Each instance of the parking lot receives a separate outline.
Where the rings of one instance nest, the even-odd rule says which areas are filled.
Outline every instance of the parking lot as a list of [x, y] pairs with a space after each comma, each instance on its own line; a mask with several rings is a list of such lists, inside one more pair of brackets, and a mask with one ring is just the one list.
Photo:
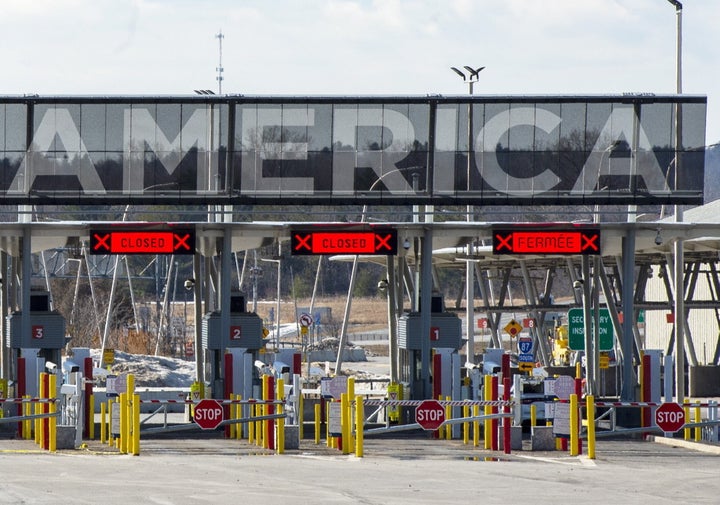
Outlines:
[[717, 503], [720, 498], [720, 455], [681, 447], [638, 440], [604, 440], [598, 444], [596, 460], [554, 452], [516, 451], [509, 455], [468, 446], [459, 441], [436, 440], [423, 436], [399, 438], [366, 438], [365, 457], [343, 456], [339, 451], [304, 440], [299, 449], [280, 456], [245, 442], [209, 436], [184, 440], [160, 437], [143, 441], [141, 456], [121, 455], [93, 441], [84, 449], [46, 453], [29, 441], [0, 440], [0, 468], [4, 468], [0, 485], [0, 503], [54, 504], [66, 502], [77, 504], [155, 503], [162, 504], [204, 503], [243, 503], [362, 504], [519, 503], [647, 503]]

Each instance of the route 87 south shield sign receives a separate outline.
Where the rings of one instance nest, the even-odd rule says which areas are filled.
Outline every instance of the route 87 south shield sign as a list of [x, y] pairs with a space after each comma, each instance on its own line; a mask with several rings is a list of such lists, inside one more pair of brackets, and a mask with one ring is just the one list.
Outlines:
[[518, 340], [518, 349], [519, 353], [526, 354], [531, 354], [533, 347], [533, 342], [532, 338], [528, 337], [520, 337]]

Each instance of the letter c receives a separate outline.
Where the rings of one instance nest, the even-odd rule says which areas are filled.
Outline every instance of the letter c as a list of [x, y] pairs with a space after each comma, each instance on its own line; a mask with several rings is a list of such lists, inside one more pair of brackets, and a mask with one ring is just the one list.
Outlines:
[[[478, 135], [480, 141], [484, 140], [484, 145], [489, 146], [483, 152], [488, 153], [496, 152], [496, 147], [503, 135], [511, 128], [515, 126], [528, 125], [550, 132], [558, 126], [562, 120], [559, 116], [547, 110], [533, 107], [521, 107], [503, 111], [491, 118], [485, 125]], [[550, 190], [562, 180], [549, 169], [531, 178], [520, 178], [512, 176], [503, 170], [497, 161], [497, 157], [491, 157], [491, 159], [485, 158], [485, 163], [481, 174], [484, 180], [495, 189], [506, 193], [526, 196], [531, 193], [535, 194]], [[476, 151], [476, 160], [482, 159], [483, 151]], [[476, 145], [483, 145], [479, 141]]]

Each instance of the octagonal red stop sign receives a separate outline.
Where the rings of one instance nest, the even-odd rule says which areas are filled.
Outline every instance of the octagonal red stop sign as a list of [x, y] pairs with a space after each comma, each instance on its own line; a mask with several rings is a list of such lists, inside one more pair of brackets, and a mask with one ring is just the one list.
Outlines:
[[674, 433], [681, 429], [685, 423], [685, 411], [680, 404], [672, 402], [662, 403], [656, 410], [655, 415], [655, 420], [658, 427], [663, 431], [669, 433]]
[[415, 414], [416, 416], [416, 421], [424, 430], [437, 430], [442, 425], [445, 420], [445, 410], [437, 400], [425, 400], [417, 406]]
[[218, 401], [210, 399], [203, 399], [194, 407], [194, 419], [196, 423], [200, 428], [209, 430], [217, 428], [224, 419], [224, 412], [222, 406]]

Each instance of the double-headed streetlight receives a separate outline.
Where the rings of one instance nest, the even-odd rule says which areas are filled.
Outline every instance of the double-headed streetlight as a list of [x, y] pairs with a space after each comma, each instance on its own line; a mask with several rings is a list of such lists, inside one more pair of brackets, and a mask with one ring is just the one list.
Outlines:
[[[474, 264], [469, 259], [473, 251], [472, 244], [470, 241], [467, 246], [468, 260], [466, 266], [466, 316], [467, 338], [467, 360], [474, 363]], [[472, 187], [471, 182], [472, 164], [471, 160], [473, 131], [473, 104], [469, 102], [467, 114], [468, 115], [467, 138], [467, 153], [466, 188], [469, 196]], [[474, 68], [466, 65], [464, 66], [465, 72], [455, 67], [450, 68], [457, 74], [468, 84], [469, 94], [473, 95], [474, 83], [478, 82], [479, 78], [479, 74], [485, 67]], [[467, 205], [466, 216], [467, 222], [472, 222], [474, 218], [474, 211], [472, 205]]]
[[[674, 278], [675, 292], [674, 309], [675, 319], [674, 323], [675, 333], [675, 367], [676, 401], [682, 403], [684, 396], [685, 378], [684, 374], [685, 362], [684, 308], [684, 248], [683, 240], [679, 237], [675, 240], [674, 249], [675, 262], [674, 269]], [[682, 94], [682, 14], [683, 4], [677, 0], [667, 0], [675, 7], [677, 18], [676, 41], [676, 94]], [[677, 190], [679, 178], [679, 172], [681, 168], [678, 153], [682, 143], [682, 132], [681, 109], [677, 103], [675, 109], [675, 189]], [[683, 222], [683, 209], [679, 204], [674, 207], [675, 222]]]
[[450, 68], [461, 77], [464, 81], [468, 83], [469, 89], [469, 94], [472, 95], [473, 93], [473, 87], [474, 83], [478, 82], [479, 78], [479, 72], [483, 70], [486, 67], [480, 67], [476, 69], [466, 65], [467, 66], [462, 67], [466, 70], [467, 74], [461, 70], [455, 67]]

